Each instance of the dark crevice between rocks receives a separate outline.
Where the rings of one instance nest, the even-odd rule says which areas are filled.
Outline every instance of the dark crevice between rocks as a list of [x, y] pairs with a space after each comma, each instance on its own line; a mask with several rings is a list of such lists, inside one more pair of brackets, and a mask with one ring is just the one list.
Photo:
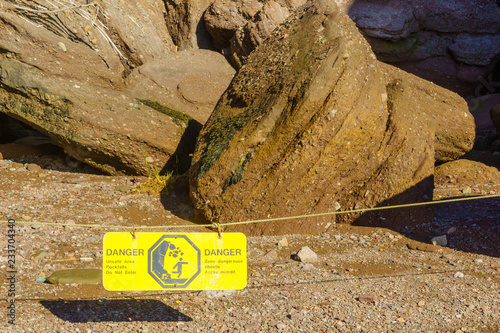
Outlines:
[[43, 169], [59, 171], [102, 175], [103, 172], [81, 162], [75, 159], [69, 155], [51, 138], [32, 127], [16, 119], [2, 113], [0, 113], [0, 153], [3, 159], [22, 164], [22, 166], [36, 169]]
[[174, 153], [170, 157], [161, 171], [160, 174], [165, 174], [171, 172], [174, 174], [181, 175], [187, 172], [191, 165], [192, 155], [194, 151], [196, 143], [196, 140], [202, 128], [202, 124], [193, 119], [191, 119], [188, 123], [186, 128]]

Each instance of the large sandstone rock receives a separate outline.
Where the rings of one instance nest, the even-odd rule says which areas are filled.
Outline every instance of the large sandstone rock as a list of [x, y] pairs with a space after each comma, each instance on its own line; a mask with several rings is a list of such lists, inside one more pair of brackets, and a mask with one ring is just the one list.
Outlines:
[[[329, 212], [419, 201], [432, 197], [432, 180], [435, 162], [455, 159], [470, 149], [474, 139], [474, 122], [463, 99], [453, 93], [390, 66], [379, 63], [351, 20], [330, 1], [314, 1], [299, 10], [271, 35], [270, 39], [251, 54], [246, 65], [239, 71], [200, 134], [190, 171], [191, 196], [195, 206], [209, 221], [226, 222]], [[304, 232], [315, 233], [327, 230], [336, 219], [332, 215], [284, 222], [271, 222], [231, 227], [251, 234]], [[424, 209], [414, 210], [383, 211], [376, 214], [342, 215], [336, 220], [364, 224], [393, 226], [412, 223]]]
[[[168, 163], [182, 172], [190, 165], [189, 155], [194, 147], [194, 140], [203, 122], [208, 118], [221, 94], [232, 78], [234, 71], [219, 53], [203, 50], [175, 53], [175, 46], [170, 38], [162, 13], [166, 9], [160, 0], [137, 1], [134, 6], [121, 2], [103, 1], [98, 13], [93, 6], [77, 7], [70, 10], [47, 13], [29, 11], [30, 8], [15, 8], [11, 2], [0, 0], [0, 30], [0, 47], [3, 51], [0, 55], [0, 112], [17, 119], [50, 136], [72, 156], [108, 173], [148, 173], [144, 158], [149, 157], [160, 170]], [[85, 17], [85, 9], [92, 15]], [[43, 2], [50, 9], [54, 9], [50, 4]]]
[[198, 49], [196, 50], [187, 50], [169, 54], [160, 60], [149, 62], [135, 69], [127, 79], [127, 90], [137, 97], [143, 99], [153, 99], [174, 109], [183, 112], [202, 124], [207, 120], [220, 97], [234, 76], [235, 71], [227, 62], [222, 54], [211, 51]]

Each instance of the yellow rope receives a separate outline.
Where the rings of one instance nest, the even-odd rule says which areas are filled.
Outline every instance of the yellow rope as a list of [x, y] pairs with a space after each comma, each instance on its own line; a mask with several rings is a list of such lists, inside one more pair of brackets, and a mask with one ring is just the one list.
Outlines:
[[[110, 229], [165, 229], [187, 228], [208, 227], [217, 228], [218, 226], [239, 225], [255, 223], [270, 222], [306, 218], [343, 214], [375, 211], [400, 208], [414, 207], [428, 205], [449, 203], [467, 201], [482, 199], [499, 198], [500, 194], [491, 195], [472, 197], [459, 198], [447, 200], [434, 201], [399, 205], [374, 207], [372, 208], [357, 209], [345, 211], [340, 211], [323, 213], [309, 214], [294, 216], [271, 218], [233, 222], [221, 223], [182, 225], [156, 226], [124, 226], [120, 225], [114, 226], [94, 224], [67, 224], [61, 223], [39, 222], [15, 221], [15, 224], [38, 225], [77, 227], [82, 227]], [[0, 223], [9, 223], [9, 221], [2, 220]]]

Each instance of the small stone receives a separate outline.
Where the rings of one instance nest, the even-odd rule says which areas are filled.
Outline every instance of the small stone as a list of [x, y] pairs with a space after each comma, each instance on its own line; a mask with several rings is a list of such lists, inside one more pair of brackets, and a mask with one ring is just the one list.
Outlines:
[[461, 272], [456, 272], [454, 275], [455, 278], [463, 278], [464, 276], [465, 275]]
[[265, 260], [276, 260], [278, 256], [278, 254], [276, 250], [272, 250], [268, 252], [263, 256], [264, 261]]
[[447, 234], [452, 234], [456, 232], [458, 230], [454, 227], [451, 227], [451, 229], [450, 227], [446, 233]]
[[95, 260], [91, 257], [81, 257], [80, 260], [80, 262], [90, 262]]
[[33, 172], [37, 172], [42, 170], [42, 169], [39, 165], [32, 163], [31, 163], [27, 165], [27, 170]]
[[287, 247], [289, 245], [288, 242], [287, 238], [283, 238], [278, 242], [278, 246], [283, 247]]
[[154, 163], [154, 159], [152, 157], [148, 156], [149, 157], [146, 157], [145, 161], [148, 163]]
[[462, 190], [463, 195], [464, 194], [468, 194], [472, 193], [472, 191], [471, 187], [468, 187]]
[[295, 256], [298, 261], [305, 263], [314, 263], [318, 261], [318, 257], [316, 253], [313, 251], [307, 246], [305, 246], [300, 249]]
[[400, 323], [405, 323], [405, 319], [402, 317], [398, 318], [395, 320]]
[[316, 267], [313, 264], [309, 263], [306, 264], [301, 267], [301, 269], [306, 270], [312, 270]]
[[35, 278], [35, 282], [38, 282], [43, 283], [47, 280], [46, 279], [45, 277], [40, 277], [42, 276]]
[[475, 259], [474, 258], [474, 263], [479, 264], [483, 263], [483, 259], [479, 258]]
[[37, 259], [41, 259], [47, 256], [48, 256], [48, 252], [44, 251], [40, 251], [35, 254], [31, 256], [33, 257], [31, 258]]
[[260, 324], [255, 323], [253, 324], [249, 324], [245, 325], [245, 330], [248, 331], [255, 331], [259, 329], [260, 328]]
[[126, 185], [122, 185], [124, 184], [120, 185], [117, 185], [115, 188], [116, 191], [122, 192], [126, 192], [130, 191], [130, 187]]
[[422, 307], [426, 305], [426, 302], [422, 300], [423, 301], [419, 301], [418, 304], [419, 307]]
[[431, 242], [433, 245], [446, 246], [447, 244], [447, 236], [445, 235], [440, 235], [442, 236], [438, 236], [431, 238]]
[[379, 298], [378, 296], [370, 294], [364, 294], [366, 295], [361, 295], [358, 297], [358, 301], [362, 302], [375, 304], [378, 302]]
[[60, 42], [59, 41], [58, 45], [63, 52], [67, 52], [67, 49], [64, 43]]

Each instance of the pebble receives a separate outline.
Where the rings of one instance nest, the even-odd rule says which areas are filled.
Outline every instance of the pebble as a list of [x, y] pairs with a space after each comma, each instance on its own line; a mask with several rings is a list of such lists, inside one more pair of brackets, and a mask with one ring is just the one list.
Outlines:
[[464, 189], [462, 191], [463, 194], [471, 194], [472, 192], [472, 188], [470, 187], [468, 187]]
[[454, 275], [455, 278], [463, 278], [464, 276], [465, 275], [461, 272], [456, 272]]
[[80, 260], [80, 262], [89, 262], [94, 261], [94, 258], [90, 257], [81, 257]]
[[130, 191], [130, 187], [126, 185], [121, 184], [123, 185], [118, 185], [115, 187], [115, 191], [124, 192], [122, 193], [128, 192]]
[[483, 259], [479, 258], [475, 259], [474, 258], [474, 263], [479, 264], [483, 263]]
[[28, 164], [26, 168], [27, 168], [28, 171], [35, 172], [41, 171], [42, 169], [39, 165], [31, 163], [29, 164]]
[[41, 259], [46, 257], [47, 255], [48, 257], [48, 252], [44, 251], [40, 251], [35, 254], [31, 256], [33, 257], [31, 258], [37, 259]]
[[44, 277], [36, 277], [35, 280], [35, 282], [39, 282], [42, 283], [46, 282], [46, 278]]
[[276, 250], [272, 250], [268, 252], [262, 257], [265, 260], [273, 260], [277, 259], [278, 255], [277, 251]]
[[67, 49], [64, 43], [63, 42], [59, 42], [58, 45], [63, 52], [67, 52]]
[[306, 264], [301, 267], [301, 269], [306, 270], [312, 270], [316, 267], [313, 264], [309, 263]]
[[361, 295], [358, 297], [358, 301], [366, 303], [370, 303], [375, 304], [379, 301], [379, 297], [375, 295], [371, 294], [363, 294], [365, 295]]
[[283, 247], [287, 247], [289, 245], [288, 242], [287, 238], [283, 238], [278, 242], [278, 246]]
[[431, 238], [431, 243], [434, 245], [442, 246], [446, 246], [448, 242], [447, 240], [447, 236], [445, 235], [441, 235], [439, 236], [438, 236]]
[[318, 257], [316, 253], [313, 251], [307, 246], [305, 246], [300, 249], [295, 256], [298, 261], [305, 263], [314, 263], [318, 261]]

